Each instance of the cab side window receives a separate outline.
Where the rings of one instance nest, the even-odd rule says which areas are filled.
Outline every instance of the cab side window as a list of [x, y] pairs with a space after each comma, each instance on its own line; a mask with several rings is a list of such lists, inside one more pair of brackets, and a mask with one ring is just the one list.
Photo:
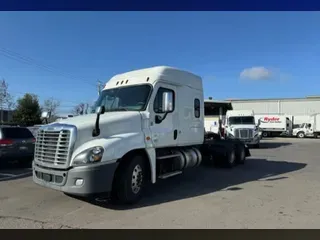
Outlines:
[[172, 92], [173, 98], [173, 108], [172, 112], [174, 111], [175, 107], [175, 98], [174, 91], [170, 89], [166, 88], [159, 87], [157, 94], [154, 101], [153, 106], [155, 113], [164, 113], [162, 104], [163, 102], [163, 93], [168, 92]]

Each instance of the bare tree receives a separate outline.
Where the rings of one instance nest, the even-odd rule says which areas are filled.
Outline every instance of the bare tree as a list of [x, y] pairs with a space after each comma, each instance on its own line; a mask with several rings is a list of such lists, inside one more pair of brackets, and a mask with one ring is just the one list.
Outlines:
[[8, 88], [8, 84], [5, 79], [2, 79], [0, 85], [0, 118], [1, 124], [3, 121], [3, 111], [6, 110], [12, 110], [14, 107], [15, 109], [15, 103], [12, 95], [9, 93]]
[[56, 100], [52, 98], [45, 100], [43, 105], [42, 108], [43, 111], [46, 111], [50, 113], [50, 119], [54, 119], [56, 117], [57, 113], [57, 109], [60, 105], [60, 101]]
[[86, 104], [82, 103], [79, 104], [74, 107], [73, 113], [76, 115], [84, 115], [86, 108]]

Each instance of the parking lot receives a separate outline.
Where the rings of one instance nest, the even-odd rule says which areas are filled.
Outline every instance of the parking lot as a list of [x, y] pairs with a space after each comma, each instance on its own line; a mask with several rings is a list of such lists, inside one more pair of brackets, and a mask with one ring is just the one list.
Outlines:
[[169, 179], [163, 180], [148, 190], [146, 196], [139, 205], [128, 208], [122, 208], [110, 205], [104, 202], [93, 204], [69, 197], [59, 192], [37, 186], [32, 181], [30, 168], [17, 168], [13, 167], [0, 171], [0, 228], [320, 228], [320, 176], [319, 139], [280, 139], [263, 140], [260, 149], [251, 149], [252, 155], [243, 166], [239, 166], [233, 169], [217, 169], [205, 168], [191, 169], [182, 175]]

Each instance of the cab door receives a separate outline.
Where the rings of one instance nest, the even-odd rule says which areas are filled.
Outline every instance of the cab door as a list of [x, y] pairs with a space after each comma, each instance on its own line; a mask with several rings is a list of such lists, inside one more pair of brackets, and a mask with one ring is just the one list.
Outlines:
[[306, 124], [306, 134], [307, 136], [311, 136], [313, 133], [313, 129], [312, 124]]
[[[150, 129], [153, 143], [156, 148], [171, 146], [176, 146], [178, 141], [178, 134], [179, 120], [177, 104], [178, 95], [177, 94], [177, 87], [170, 84], [160, 83], [155, 87], [153, 96], [150, 103]], [[166, 102], [171, 101], [170, 107], [171, 107], [170, 111], [166, 111], [165, 106]], [[171, 96], [171, 99], [163, 99], [169, 96]]]

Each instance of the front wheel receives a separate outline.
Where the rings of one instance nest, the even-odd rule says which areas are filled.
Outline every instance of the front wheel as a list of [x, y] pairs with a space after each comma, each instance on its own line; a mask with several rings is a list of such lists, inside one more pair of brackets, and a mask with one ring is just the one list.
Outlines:
[[146, 171], [145, 162], [143, 157], [138, 155], [139, 156], [135, 156], [130, 160], [124, 161], [119, 167], [116, 174], [113, 186], [113, 193], [114, 201], [125, 204], [133, 204], [137, 202], [141, 199], [143, 191], [145, 187], [146, 175]]
[[304, 132], [299, 132], [297, 135], [298, 138], [304, 138], [305, 136]]

